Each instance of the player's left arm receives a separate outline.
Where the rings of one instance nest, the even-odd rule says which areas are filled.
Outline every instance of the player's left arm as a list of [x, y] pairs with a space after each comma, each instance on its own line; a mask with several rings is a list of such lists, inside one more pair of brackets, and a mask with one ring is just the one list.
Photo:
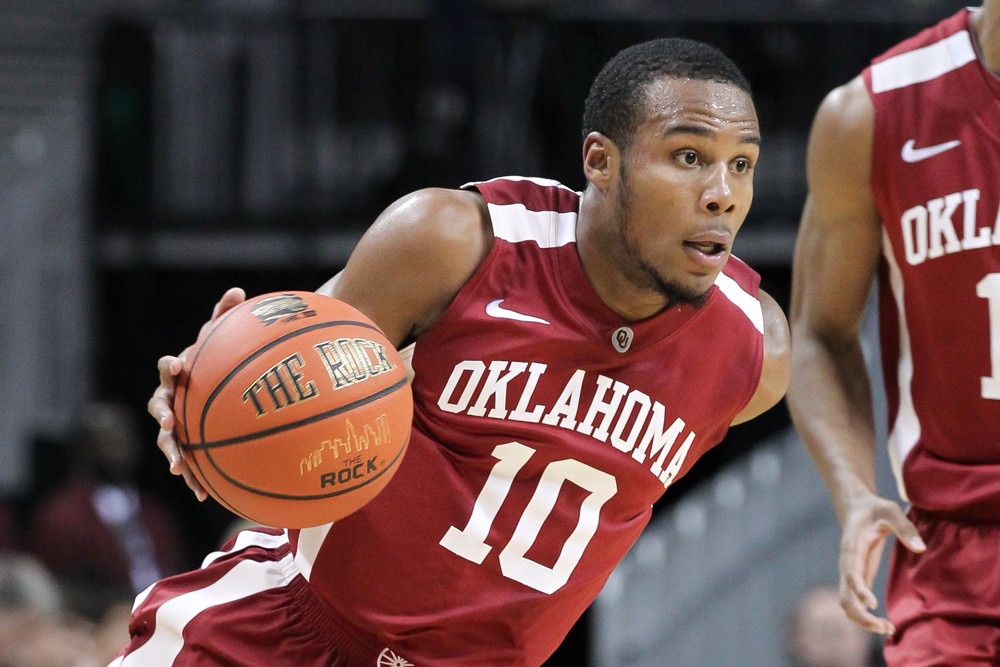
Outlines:
[[732, 424], [738, 424], [749, 420], [761, 414], [778, 403], [785, 394], [789, 384], [790, 374], [790, 339], [789, 328], [786, 316], [775, 300], [761, 289], [759, 296], [762, 310], [764, 329], [764, 355], [763, 366], [759, 383], [755, 393], [745, 407], [735, 417]]

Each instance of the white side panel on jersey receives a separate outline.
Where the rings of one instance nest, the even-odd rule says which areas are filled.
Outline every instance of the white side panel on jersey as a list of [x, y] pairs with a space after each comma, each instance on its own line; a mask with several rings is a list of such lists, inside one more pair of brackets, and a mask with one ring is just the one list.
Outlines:
[[509, 204], [499, 205], [491, 203], [487, 205], [490, 212], [495, 237], [514, 243], [529, 241], [533, 241], [543, 248], [559, 247], [575, 241], [577, 212], [561, 213], [550, 211], [530, 211], [522, 204]]
[[406, 370], [406, 376], [412, 384], [415, 375], [412, 366], [412, 360], [416, 344], [415, 342], [402, 349], [398, 350], [401, 359]]
[[287, 585], [285, 571], [290, 571], [292, 557], [290, 553], [278, 563], [270, 561], [242, 561], [214, 583], [202, 589], [188, 592], [164, 602], [156, 612], [156, 621], [152, 635], [141, 647], [111, 664], [117, 667], [145, 667], [170, 666], [184, 647], [183, 629], [200, 613], [213, 607], [233, 602], [258, 593]]
[[333, 522], [319, 526], [301, 529], [299, 533], [294, 560], [295, 566], [307, 581], [310, 579], [314, 563], [333, 523]]
[[723, 273], [719, 273], [715, 281], [721, 292], [733, 303], [740, 308], [757, 329], [759, 332], [763, 333], [763, 321], [761, 304], [759, 300], [745, 291], [735, 280]]
[[931, 45], [900, 54], [872, 66], [871, 71], [872, 89], [875, 94], [931, 80], [977, 59], [968, 31], [961, 31]]
[[908, 500], [903, 480], [902, 469], [904, 461], [919, 439], [921, 431], [921, 425], [913, 404], [912, 391], [913, 363], [912, 353], [904, 305], [904, 294], [902, 277], [887, 233], [882, 229], [882, 242], [883, 254], [887, 262], [890, 285], [896, 302], [899, 333], [899, 357], [897, 371], [898, 399], [898, 408], [895, 420], [889, 429], [888, 438], [889, 455], [891, 464], [901, 498]]

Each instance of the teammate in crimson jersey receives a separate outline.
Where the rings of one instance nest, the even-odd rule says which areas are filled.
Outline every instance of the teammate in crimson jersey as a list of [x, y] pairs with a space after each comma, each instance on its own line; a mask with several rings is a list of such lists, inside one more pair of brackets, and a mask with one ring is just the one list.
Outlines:
[[[583, 162], [587, 185], [582, 194], [552, 181], [511, 177], [470, 184], [460, 190], [422, 190], [391, 205], [364, 235], [344, 270], [320, 289], [364, 311], [412, 361], [415, 414], [407, 457], [386, 489], [362, 510], [336, 523], [312, 529], [245, 531], [207, 560], [201, 570], [162, 581], [140, 596], [130, 626], [132, 638], [120, 665], [539, 665], [552, 653], [648, 522], [652, 503], [735, 423], [751, 418], [779, 401], [788, 383], [788, 326], [777, 303], [758, 289], [758, 275], [730, 254], [733, 239], [748, 211], [760, 140], [758, 122], [746, 79], [722, 53], [699, 42], [671, 39], [643, 43], [616, 56], [596, 79], [585, 108]], [[173, 437], [171, 404], [180, 358], [160, 359], [161, 383], [149, 405], [162, 427], [159, 443], [176, 473], [184, 476], [200, 498], [206, 496], [185, 467]], [[217, 306], [214, 318], [243, 299], [242, 291], [230, 290]]]
[[[788, 401], [796, 424], [828, 484], [843, 527], [840, 561], [841, 601], [849, 616], [872, 631], [890, 634], [885, 653], [890, 665], [1000, 665], [1000, 304], [1000, 38], [1000, 0], [988, 0], [979, 8], [965, 9], [877, 57], [860, 76], [827, 96], [816, 115], [808, 153], [809, 196], [804, 211], [795, 260], [792, 303], [793, 377]], [[879, 276], [881, 343], [888, 408], [890, 456], [901, 495], [910, 503], [909, 520], [897, 504], [876, 495], [873, 467], [873, 421], [858, 328], [875, 268]], [[892, 532], [899, 538], [893, 553], [884, 619], [872, 614], [877, 602], [871, 588], [884, 540]]]

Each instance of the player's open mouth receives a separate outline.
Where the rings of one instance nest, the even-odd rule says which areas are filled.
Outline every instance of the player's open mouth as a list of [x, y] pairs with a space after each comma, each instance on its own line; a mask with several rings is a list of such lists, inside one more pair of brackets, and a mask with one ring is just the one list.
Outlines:
[[686, 239], [682, 243], [686, 254], [699, 268], [696, 272], [706, 271], [711, 272], [720, 270], [726, 261], [732, 240], [732, 235], [724, 231], [718, 230], [711, 230], [698, 233]]
[[684, 245], [694, 249], [706, 255], [716, 255], [725, 252], [726, 248], [726, 244], [711, 242], [699, 242], [685, 241]]

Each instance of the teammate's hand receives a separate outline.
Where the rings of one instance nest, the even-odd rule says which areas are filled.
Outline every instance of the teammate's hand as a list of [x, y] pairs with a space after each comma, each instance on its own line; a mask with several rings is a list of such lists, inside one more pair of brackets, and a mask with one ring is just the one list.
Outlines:
[[[187, 347], [179, 356], [162, 356], [157, 363], [160, 383], [147, 403], [147, 410], [160, 426], [157, 443], [167, 460], [171, 474], [182, 476], [199, 501], [205, 500], [208, 494], [198, 481], [184, 459], [174, 434], [175, 420], [173, 405], [177, 377], [181, 371], [185, 360], [194, 346]], [[247, 296], [241, 288], [229, 288], [215, 306], [210, 320], [203, 325], [199, 334], [199, 339], [207, 328], [224, 313], [243, 302]]]
[[908, 519], [898, 504], [873, 494], [854, 503], [845, 514], [839, 564], [840, 576], [839, 589], [841, 605], [849, 618], [871, 632], [890, 635], [896, 630], [887, 618], [877, 616], [870, 612], [878, 607], [878, 601], [871, 588], [880, 563], [885, 541], [889, 534], [894, 534], [905, 547], [915, 552], [921, 552], [927, 549], [915, 526]]

